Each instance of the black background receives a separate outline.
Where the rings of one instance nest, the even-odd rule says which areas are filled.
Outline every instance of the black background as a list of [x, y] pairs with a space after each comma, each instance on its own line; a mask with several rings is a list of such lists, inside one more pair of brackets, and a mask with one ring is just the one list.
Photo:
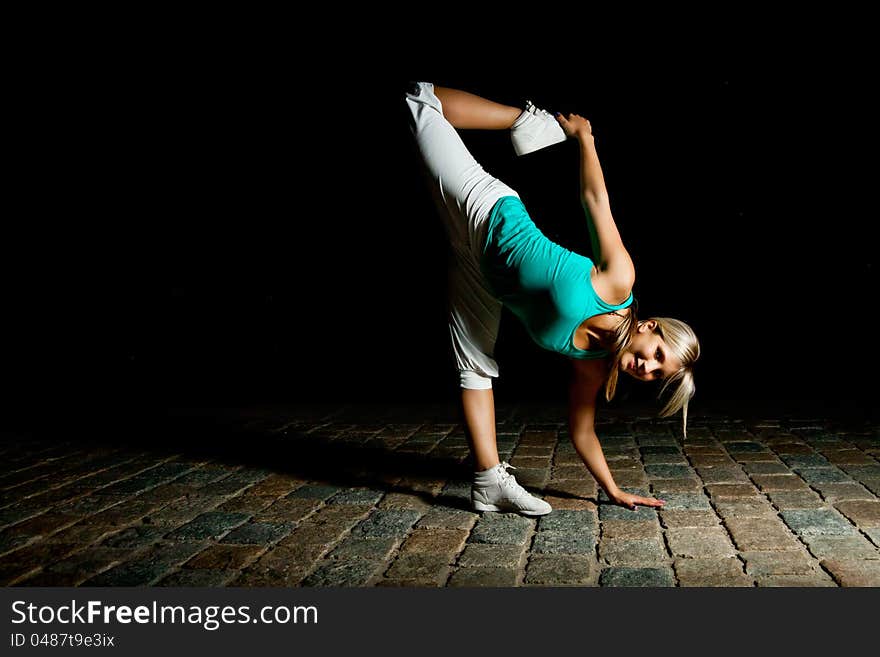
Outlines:
[[[103, 104], [91, 141], [100, 165], [83, 172], [76, 161], [61, 158], [79, 177], [71, 192], [78, 219], [77, 238], [100, 233], [102, 260], [72, 256], [63, 231], [41, 253], [55, 283], [47, 289], [42, 276], [21, 277], [21, 263], [38, 251], [9, 251], [18, 278], [10, 295], [14, 334], [5, 359], [10, 407], [21, 409], [48, 397], [78, 401], [88, 379], [101, 385], [89, 402], [109, 407], [247, 404], [260, 402], [453, 400], [459, 392], [445, 321], [445, 236], [416, 163], [401, 96], [408, 80], [425, 79], [521, 107], [527, 98], [550, 111], [578, 112], [591, 120], [617, 224], [636, 265], [640, 317], [671, 316], [690, 322], [703, 343], [694, 404], [715, 399], [836, 401], [873, 398], [876, 369], [873, 168], [874, 137], [867, 61], [857, 55], [832, 59], [787, 55], [746, 61], [671, 60], [649, 55], [577, 68], [530, 66], [404, 69], [375, 66], [289, 68], [285, 61], [192, 52], [173, 61], [140, 61], [110, 106]], [[562, 245], [589, 255], [589, 238], [578, 200], [578, 154], [572, 142], [517, 159], [506, 132], [465, 132], [462, 138], [486, 169], [518, 190], [538, 227]], [[495, 382], [496, 400], [564, 398], [568, 361], [533, 344], [511, 314], [504, 312], [496, 353], [501, 375]], [[623, 398], [656, 394], [655, 388], [624, 385]], [[74, 272], [87, 274], [88, 284], [71, 289], [63, 279]], [[41, 228], [32, 224], [26, 237], [39, 240]], [[87, 138], [67, 135], [77, 146]]]

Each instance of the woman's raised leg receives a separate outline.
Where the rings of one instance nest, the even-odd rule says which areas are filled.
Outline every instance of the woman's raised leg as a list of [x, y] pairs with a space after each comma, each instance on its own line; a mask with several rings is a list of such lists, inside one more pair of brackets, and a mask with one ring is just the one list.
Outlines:
[[468, 129], [502, 130], [510, 128], [523, 111], [516, 107], [500, 104], [469, 92], [451, 88], [435, 86], [434, 93], [441, 100], [444, 116], [455, 128]]

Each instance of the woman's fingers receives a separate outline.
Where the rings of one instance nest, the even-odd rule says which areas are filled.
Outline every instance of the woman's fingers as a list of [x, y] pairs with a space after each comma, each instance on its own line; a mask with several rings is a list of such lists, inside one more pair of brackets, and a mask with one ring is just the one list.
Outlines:
[[639, 497], [636, 501], [639, 504], [646, 506], [658, 507], [664, 505], [665, 501], [652, 498]]

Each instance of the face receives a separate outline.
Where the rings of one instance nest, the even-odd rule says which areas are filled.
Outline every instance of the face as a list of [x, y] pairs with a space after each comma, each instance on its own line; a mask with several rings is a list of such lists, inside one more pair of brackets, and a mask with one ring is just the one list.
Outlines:
[[652, 320], [648, 320], [639, 326], [619, 364], [620, 370], [641, 381], [651, 381], [665, 378], [680, 369], [681, 363], [673, 354], [659, 334], [654, 332], [657, 323]]

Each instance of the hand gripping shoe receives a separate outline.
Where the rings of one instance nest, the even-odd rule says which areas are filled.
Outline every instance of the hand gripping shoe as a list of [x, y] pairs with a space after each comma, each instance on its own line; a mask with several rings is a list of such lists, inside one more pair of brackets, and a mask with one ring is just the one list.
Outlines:
[[511, 511], [530, 516], [538, 516], [550, 513], [552, 509], [548, 503], [533, 496], [525, 490], [506, 469], [517, 469], [503, 461], [498, 465], [488, 470], [476, 473], [471, 491], [472, 504], [475, 511]]
[[511, 138], [516, 155], [521, 156], [566, 140], [566, 135], [556, 119], [548, 111], [535, 107], [531, 101], [527, 101], [525, 110], [517, 119], [511, 127]]

